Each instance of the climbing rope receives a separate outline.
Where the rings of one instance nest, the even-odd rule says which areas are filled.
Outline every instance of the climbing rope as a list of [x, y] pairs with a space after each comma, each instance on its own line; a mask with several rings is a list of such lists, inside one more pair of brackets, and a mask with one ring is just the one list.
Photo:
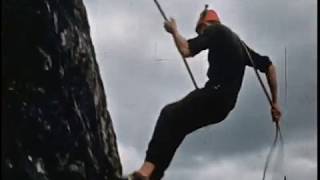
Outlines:
[[[184, 56], [180, 53], [181, 57], [182, 58], [186, 68], [191, 79], [193, 84], [194, 85], [196, 89], [200, 89], [199, 88], [192, 73], [190, 68]], [[156, 0], [154, 0], [154, 1], [162, 16], [165, 21], [168, 21], [168, 19], [160, 5], [158, 1]]]

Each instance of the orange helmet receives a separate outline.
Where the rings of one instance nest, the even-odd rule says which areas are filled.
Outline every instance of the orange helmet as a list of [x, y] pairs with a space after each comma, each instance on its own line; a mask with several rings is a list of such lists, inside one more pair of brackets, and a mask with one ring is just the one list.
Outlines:
[[205, 9], [200, 15], [200, 17], [197, 23], [196, 30], [197, 33], [199, 33], [200, 27], [206, 23], [211, 22], [220, 22], [220, 20], [217, 14], [214, 10], [208, 10], [207, 8], [208, 6], [206, 5]]

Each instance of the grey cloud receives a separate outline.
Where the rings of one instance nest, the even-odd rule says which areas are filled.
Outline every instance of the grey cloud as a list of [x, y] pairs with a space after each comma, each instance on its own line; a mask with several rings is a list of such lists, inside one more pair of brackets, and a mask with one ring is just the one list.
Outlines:
[[[191, 82], [170, 37], [162, 28], [163, 21], [158, 11], [151, 0], [136, 1], [132, 0], [118, 1], [86, 0], [93, 39], [107, 95], [109, 106], [119, 141], [125, 146], [135, 147], [142, 161], [148, 141], [151, 137], [152, 131], [161, 108], [166, 104], [180, 99], [193, 89]], [[190, 0], [182, 1], [160, 1], [168, 15], [176, 18], [182, 34], [189, 38], [195, 36], [194, 25], [205, 3], [216, 9], [224, 23], [229, 26], [254, 49], [261, 53], [269, 56], [277, 67], [278, 71], [281, 103], [285, 112], [285, 118], [283, 124], [283, 131], [286, 143], [291, 146], [286, 151], [290, 156], [291, 179], [314, 179], [316, 173], [314, 168], [315, 158], [316, 122], [316, 66], [317, 62], [316, 41], [316, 1], [311, 0], [294, 2], [286, 0], [276, 1], [238, 1], [234, 2], [218, 1], [196, 1]], [[269, 108], [265, 98], [250, 67], [248, 67], [236, 108], [224, 122], [199, 130], [187, 137], [178, 151], [168, 174], [168, 179], [193, 179], [195, 172], [207, 168], [213, 163], [229, 161], [231, 167], [233, 158], [250, 165], [250, 160], [258, 162], [244, 170], [250, 178], [255, 177], [259, 170], [255, 165], [261, 165], [272, 140], [274, 133], [273, 125], [270, 121]], [[206, 79], [206, 55], [202, 54], [189, 62], [199, 84], [203, 84]], [[284, 45], [288, 51], [288, 104], [284, 107]], [[308, 170], [295, 164], [305, 162], [313, 168]], [[304, 150], [300, 153], [301, 148], [300, 144], [305, 141], [310, 142], [304, 145]], [[233, 178], [239, 171], [232, 170]], [[252, 155], [256, 160], [249, 159]], [[228, 171], [221, 166], [221, 170]], [[165, 59], [161, 61], [156, 59]]]

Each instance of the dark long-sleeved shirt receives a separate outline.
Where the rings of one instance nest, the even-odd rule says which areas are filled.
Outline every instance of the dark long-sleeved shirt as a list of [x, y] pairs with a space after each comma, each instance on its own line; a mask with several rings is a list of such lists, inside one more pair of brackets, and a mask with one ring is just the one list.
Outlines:
[[[247, 66], [253, 67], [248, 57], [239, 37], [227, 27], [224, 25], [216, 23], [218, 24], [213, 24], [206, 28], [204, 32], [198, 36], [192, 39], [188, 40], [189, 46], [192, 56], [193, 56], [204, 50], [209, 49], [208, 55], [209, 67], [207, 73], [209, 79], [205, 86], [214, 86], [219, 85], [226, 91], [237, 96], [242, 84], [245, 68]], [[250, 48], [246, 45], [250, 53], [255, 65], [258, 70], [262, 72], [266, 72], [270, 64], [273, 64], [267, 56], [262, 56], [255, 52]]]

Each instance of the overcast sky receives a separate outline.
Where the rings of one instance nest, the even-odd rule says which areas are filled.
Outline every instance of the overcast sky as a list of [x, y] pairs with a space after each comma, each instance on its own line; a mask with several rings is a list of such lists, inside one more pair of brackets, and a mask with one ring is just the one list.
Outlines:
[[[161, 108], [167, 104], [178, 100], [194, 89], [192, 83], [169, 34], [164, 31], [162, 18], [152, 0], [85, 0], [91, 28], [91, 34], [107, 96], [108, 108], [111, 114], [117, 136], [120, 154], [125, 175], [139, 168], [144, 159], [146, 149]], [[284, 171], [289, 180], [316, 180], [317, 176], [317, 141], [317, 78], [317, 42], [317, 0], [268, 0], [262, 1], [240, 0], [183, 0], [159, 0], [168, 16], [174, 17], [177, 21], [180, 32], [188, 39], [196, 36], [194, 29], [197, 19], [205, 4], [217, 11], [222, 22], [233, 30], [252, 48], [263, 55], [268, 55], [277, 68], [278, 72], [280, 91], [280, 99], [284, 113], [282, 128], [285, 144], [285, 152]], [[223, 122], [199, 130], [188, 136], [178, 150], [169, 169], [166, 174], [164, 180], [205, 180], [212, 179], [235, 180], [254, 180], [261, 179], [265, 160], [275, 132], [271, 122], [268, 104], [251, 68], [247, 68], [245, 76], [236, 107]], [[188, 61], [199, 85], [203, 86], [206, 81], [207, 61], [207, 52], [204, 52]], [[285, 90], [285, 74], [284, 51], [287, 47], [287, 94]], [[275, 175], [274, 180], [283, 179]]]

